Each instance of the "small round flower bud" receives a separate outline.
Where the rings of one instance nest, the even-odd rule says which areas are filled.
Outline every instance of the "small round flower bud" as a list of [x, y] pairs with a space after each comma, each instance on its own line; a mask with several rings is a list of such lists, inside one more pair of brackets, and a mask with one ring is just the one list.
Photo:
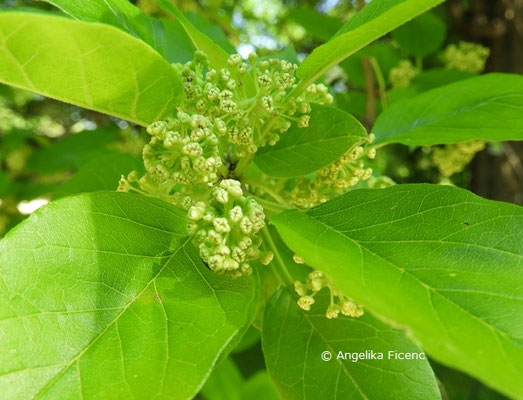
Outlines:
[[304, 264], [304, 262], [303, 258], [296, 254], [293, 254], [293, 259], [296, 264]]
[[261, 256], [260, 261], [263, 265], [269, 265], [271, 261], [272, 261], [274, 257], [274, 253], [270, 251], [269, 251], [267, 252], [266, 252]]
[[213, 220], [213, 224], [217, 232], [224, 233], [226, 233], [230, 232], [230, 227], [228, 223], [227, 219], [223, 218], [216, 218]]

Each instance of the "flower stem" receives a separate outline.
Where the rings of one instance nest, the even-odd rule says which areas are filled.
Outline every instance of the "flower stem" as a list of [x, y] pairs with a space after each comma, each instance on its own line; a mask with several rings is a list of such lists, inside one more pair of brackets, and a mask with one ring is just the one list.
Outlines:
[[265, 242], [274, 254], [274, 259], [271, 264], [276, 275], [279, 279], [284, 285], [294, 285], [294, 280], [288, 271], [282, 258], [274, 242], [267, 226], [265, 226], [262, 230]]
[[281, 205], [285, 207], [285, 209], [290, 208], [289, 204], [286, 202], [284, 198], [280, 196], [280, 195], [270, 188], [262, 184], [249, 180], [244, 182], [246, 183], [246, 184], [259, 189], [269, 195]]

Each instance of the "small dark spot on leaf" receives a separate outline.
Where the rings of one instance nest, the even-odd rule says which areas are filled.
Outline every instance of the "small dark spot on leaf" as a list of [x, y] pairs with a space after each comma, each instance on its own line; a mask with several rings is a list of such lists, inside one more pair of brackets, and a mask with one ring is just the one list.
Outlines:
[[468, 222], [464, 222], [463, 225], [468, 226], [471, 224]]

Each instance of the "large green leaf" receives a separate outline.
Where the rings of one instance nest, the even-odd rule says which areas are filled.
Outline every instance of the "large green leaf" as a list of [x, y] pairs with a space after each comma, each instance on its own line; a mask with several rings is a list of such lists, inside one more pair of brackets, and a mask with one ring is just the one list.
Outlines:
[[303, 89], [323, 75], [326, 71], [368, 44], [422, 13], [443, 2], [445, 0], [373, 0], [346, 23], [329, 42], [316, 48], [301, 64], [297, 72], [302, 81], [298, 87], [298, 91]]
[[200, 261], [197, 251], [185, 236], [186, 223], [180, 211], [166, 203], [154, 199], [122, 193], [98, 192], [61, 199], [41, 209], [12, 231], [0, 243], [0, 391], [8, 399], [47, 398], [83, 398], [87, 399], [142, 398], [188, 399], [196, 394], [218, 359], [252, 319], [256, 302], [253, 278], [243, 278], [236, 280], [214, 274]]
[[[332, 320], [326, 318], [325, 313], [330, 297], [325, 291], [315, 297], [316, 301], [310, 312], [303, 311], [297, 306], [295, 301], [283, 288], [273, 295], [266, 309], [263, 328], [263, 347], [267, 368], [283, 399], [391, 399], [422, 399], [427, 400], [440, 398], [436, 380], [426, 357], [419, 348], [408, 340], [402, 332], [387, 326], [369, 314], [356, 319], [342, 316]], [[371, 350], [378, 359], [346, 359], [339, 358], [339, 353], [365, 353], [369, 355]], [[417, 358], [421, 355], [426, 359], [400, 360], [390, 357], [389, 351], [396, 351], [400, 353], [415, 353]], [[325, 355], [330, 355], [331, 359], [324, 361]]]
[[25, 89], [86, 108], [112, 115], [143, 125], [168, 116], [175, 110], [175, 106], [183, 97], [182, 84], [177, 74], [167, 61], [143, 42], [109, 25], [82, 22], [44, 14], [17, 12], [1, 12], [0, 20], [0, 82]]
[[399, 185], [391, 188], [375, 190], [354, 190], [307, 212], [289, 211], [272, 218], [286, 243], [309, 264], [322, 270], [334, 280], [341, 290], [373, 312], [407, 329], [435, 359], [467, 372], [508, 395], [523, 397], [523, 289], [523, 207], [485, 200], [459, 188], [433, 185]]
[[313, 105], [310, 122], [308, 128], [299, 128], [295, 124], [286, 132], [275, 146], [267, 146], [262, 148], [257, 152], [254, 160], [257, 166], [268, 175], [280, 177], [289, 177], [302, 176], [318, 170], [338, 159], [367, 135], [365, 128], [350, 114], [332, 107]]
[[183, 28], [177, 21], [159, 20], [146, 14], [127, 0], [44, 0], [59, 8], [76, 19], [91, 22], [100, 22], [115, 26], [141, 39], [147, 43], [162, 55], [170, 62], [186, 62], [193, 58], [194, 48]]
[[411, 145], [427, 145], [453, 143], [474, 139], [480, 139], [497, 141], [502, 140], [523, 140], [523, 76], [518, 75], [494, 73], [467, 79], [429, 91], [417, 96], [397, 103], [382, 113], [373, 128], [373, 132], [376, 136], [375, 144], [400, 143]]

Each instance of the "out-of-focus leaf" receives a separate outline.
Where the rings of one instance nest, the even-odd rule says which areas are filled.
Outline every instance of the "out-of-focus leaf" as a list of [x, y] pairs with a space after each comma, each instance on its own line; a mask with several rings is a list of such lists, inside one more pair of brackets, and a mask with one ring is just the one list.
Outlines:
[[302, 26], [306, 31], [308, 36], [325, 42], [329, 40], [343, 25], [341, 21], [335, 18], [319, 12], [315, 9], [304, 7], [291, 9], [288, 15], [288, 18]]
[[115, 141], [118, 136], [118, 128], [111, 126], [91, 131], [86, 131], [66, 137], [50, 146], [42, 148], [34, 152], [27, 165], [28, 169], [40, 173], [50, 173], [58, 171], [63, 171], [72, 169], [76, 170], [94, 158], [105, 153], [111, 152], [111, 150], [107, 149], [107, 145]]
[[94, 158], [83, 166], [75, 175], [59, 187], [53, 195], [53, 199], [79, 193], [100, 191], [104, 190], [111, 191], [116, 191], [121, 175], [125, 176], [130, 172], [134, 170], [142, 173], [143, 167], [143, 163], [141, 159], [133, 156], [112, 151]]
[[340, 63], [340, 67], [343, 69], [347, 76], [348, 81], [351, 85], [363, 88], [365, 87], [365, 80], [362, 61], [365, 58], [373, 58], [377, 61], [386, 84], [389, 80], [389, 71], [398, 64], [402, 57], [399, 51], [388, 43], [384, 42], [378, 42], [370, 45], [357, 52], [349, 58]]
[[404, 23], [443, 2], [445, 0], [375, 0], [369, 3], [345, 24], [336, 34], [333, 38], [323, 45], [316, 48], [302, 63], [297, 72], [301, 81], [296, 91], [304, 89], [319, 78], [328, 70], [373, 41], [393, 30]]
[[203, 18], [198, 14], [193, 12], [189, 12], [185, 14], [185, 15], [195, 28], [202, 32], [211, 39], [223, 49], [230, 54], [237, 52], [235, 48], [229, 41], [226, 35], [218, 25], [214, 24]]
[[244, 384], [242, 391], [242, 400], [280, 400], [275, 388], [267, 372], [265, 371], [260, 371], [255, 374], [248, 379]]
[[241, 391], [243, 383], [243, 378], [234, 361], [229, 358], [226, 358], [215, 368], [202, 388], [200, 394], [205, 400], [241, 400]]
[[401, 47], [408, 51], [412, 55], [420, 57], [424, 57], [435, 52], [440, 49], [444, 42], [446, 37], [446, 26], [444, 22], [432, 12], [428, 12], [421, 15], [401, 26], [392, 32], [392, 36]]

